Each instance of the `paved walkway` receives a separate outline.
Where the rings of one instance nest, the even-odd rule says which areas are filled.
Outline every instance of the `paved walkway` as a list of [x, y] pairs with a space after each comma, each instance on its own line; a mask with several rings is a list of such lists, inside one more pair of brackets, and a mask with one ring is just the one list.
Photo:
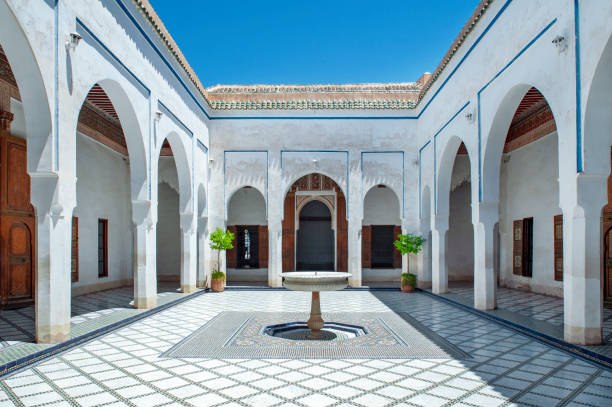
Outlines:
[[[75, 297], [72, 298], [71, 336], [74, 337], [82, 335], [137, 314], [143, 311], [132, 308], [133, 294], [133, 286], [106, 290]], [[47, 348], [51, 345], [35, 344], [34, 306], [12, 310], [0, 310], [0, 365]], [[185, 295], [177, 291], [177, 283], [161, 282], [158, 286], [158, 306], [183, 297]]]
[[[563, 340], [563, 299], [546, 295], [505, 288], [497, 288], [497, 310], [487, 311], [491, 314], [553, 337]], [[612, 358], [612, 309], [603, 308], [603, 335], [605, 344], [601, 346], [584, 346], [589, 350]], [[472, 283], [455, 282], [449, 285], [449, 292], [443, 296], [466, 305], [473, 306], [474, 291]]]
[[159, 356], [224, 310], [244, 310], [266, 312], [291, 311], [308, 312], [310, 304], [310, 293], [266, 290], [235, 291], [220, 293], [205, 293], [38, 364], [0, 381], [0, 406], [67, 405], [152, 406], [158, 405], [231, 406], [368, 406], [488, 406], [509, 405], [532, 406], [612, 406], [612, 373], [474, 314], [425, 294], [406, 294], [396, 291], [341, 291], [321, 294], [322, 312], [407, 312], [426, 327], [472, 356], [467, 359], [191, 359], [163, 358]]

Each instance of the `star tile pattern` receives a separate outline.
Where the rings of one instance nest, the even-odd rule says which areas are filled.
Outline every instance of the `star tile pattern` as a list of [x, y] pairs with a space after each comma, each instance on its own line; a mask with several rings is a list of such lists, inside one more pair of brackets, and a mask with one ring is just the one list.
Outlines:
[[163, 405], [226, 406], [477, 406], [517, 405], [522, 406], [564, 405], [575, 406], [612, 406], [612, 373], [473, 314], [424, 294], [405, 294], [393, 291], [347, 291], [322, 293], [323, 312], [342, 312], [348, 310], [359, 312], [407, 312], [427, 327], [472, 356], [470, 360], [438, 359], [161, 359], [161, 354], [222, 311], [242, 309], [267, 312], [290, 309], [295, 312], [307, 312], [311, 301], [308, 293], [263, 290], [259, 291], [228, 291], [218, 294], [206, 293], [125, 327], [10, 376], [0, 382], [0, 406], [74, 405], [149, 406]]

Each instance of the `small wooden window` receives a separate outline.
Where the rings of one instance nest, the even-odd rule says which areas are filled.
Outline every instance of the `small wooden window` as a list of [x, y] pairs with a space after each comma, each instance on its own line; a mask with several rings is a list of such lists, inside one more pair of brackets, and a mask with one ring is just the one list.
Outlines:
[[79, 231], [78, 222], [78, 217], [72, 217], [72, 232], [71, 255], [71, 282], [77, 282], [79, 277], [79, 248], [78, 235]]
[[99, 278], [108, 276], [108, 219], [98, 219], [98, 276]]
[[532, 277], [533, 261], [533, 218], [524, 218], [526, 219], [518, 220], [513, 222], [513, 274], [520, 275], [528, 277]]
[[563, 281], [563, 215], [554, 216], [554, 277], [555, 281]]

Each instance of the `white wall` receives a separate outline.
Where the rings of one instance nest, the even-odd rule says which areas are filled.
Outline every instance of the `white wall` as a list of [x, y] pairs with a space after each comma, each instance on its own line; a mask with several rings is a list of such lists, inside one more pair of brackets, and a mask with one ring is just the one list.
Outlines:
[[363, 224], [364, 226], [375, 225], [400, 225], [401, 223], [399, 213], [400, 215], [399, 203], [396, 194], [389, 188], [383, 188], [373, 187], [366, 195], [364, 199], [364, 209]]
[[473, 280], [474, 258], [474, 254], [473, 227], [471, 217], [471, 208], [470, 197], [471, 193], [470, 174], [470, 163], [467, 155], [457, 155], [454, 163], [451, 181], [451, 187], [449, 213], [449, 229], [447, 233], [447, 253], [446, 251], [449, 281], [468, 280]]
[[[132, 279], [132, 253], [133, 243], [129, 178], [129, 167], [123, 156], [115, 152], [86, 136], [79, 133], [76, 138], [77, 148], [77, 204], [73, 214], [79, 218], [79, 281], [72, 284], [73, 294], [98, 289], [103, 289]], [[98, 279], [98, 239], [97, 235], [99, 218], [108, 219], [108, 277]], [[97, 287], [85, 287], [98, 284]]]
[[[554, 282], [554, 254], [553, 217], [560, 214], [559, 201], [557, 139], [556, 132], [544, 137], [506, 155], [501, 168], [500, 203], [500, 240], [501, 274], [500, 278], [502, 285], [514, 287], [529, 288], [533, 291], [562, 296], [562, 282]], [[533, 216], [533, 276], [529, 278], [512, 274], [512, 242], [513, 220], [518, 220]]]
[[176, 168], [173, 157], [160, 157], [159, 162], [158, 206], [157, 237], [157, 274], [160, 281], [166, 280], [177, 281], [180, 279], [181, 251], [181, 240], [178, 185], [178, 177]]
[[235, 192], [231, 198], [228, 207], [228, 216], [227, 225], [267, 225], [266, 214], [266, 206], [264, 198], [259, 191], [254, 188], [242, 188]]

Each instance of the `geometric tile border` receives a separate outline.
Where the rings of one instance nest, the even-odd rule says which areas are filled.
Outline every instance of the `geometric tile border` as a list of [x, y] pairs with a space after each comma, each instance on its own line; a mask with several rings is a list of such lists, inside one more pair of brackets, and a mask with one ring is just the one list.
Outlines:
[[299, 341], [270, 336], [264, 333], [266, 327], [277, 324], [306, 321], [308, 314], [292, 312], [244, 312], [224, 311], [219, 314], [161, 355], [161, 357], [176, 358], [253, 359], [465, 359], [471, 356], [437, 334], [406, 313], [402, 312], [384, 312], [324, 313], [323, 317], [325, 321], [364, 327], [366, 334], [338, 341], [319, 341], [315, 340]]
[[474, 308], [456, 301], [433, 293], [428, 291], [417, 288], [416, 290], [439, 300], [453, 305], [472, 313], [497, 323], [513, 330], [519, 332], [551, 347], [565, 351], [573, 356], [593, 363], [601, 367], [612, 371], [612, 358], [606, 356], [592, 351], [578, 345], [571, 344], [562, 340], [542, 333], [523, 326], [513, 322]]
[[70, 339], [66, 341], [49, 347], [45, 349], [6, 363], [0, 366], [0, 378], [60, 353], [78, 346], [123, 327], [182, 303], [202, 294], [207, 291], [203, 289], [197, 292], [177, 299], [151, 309], [121, 320], [79, 336]]

